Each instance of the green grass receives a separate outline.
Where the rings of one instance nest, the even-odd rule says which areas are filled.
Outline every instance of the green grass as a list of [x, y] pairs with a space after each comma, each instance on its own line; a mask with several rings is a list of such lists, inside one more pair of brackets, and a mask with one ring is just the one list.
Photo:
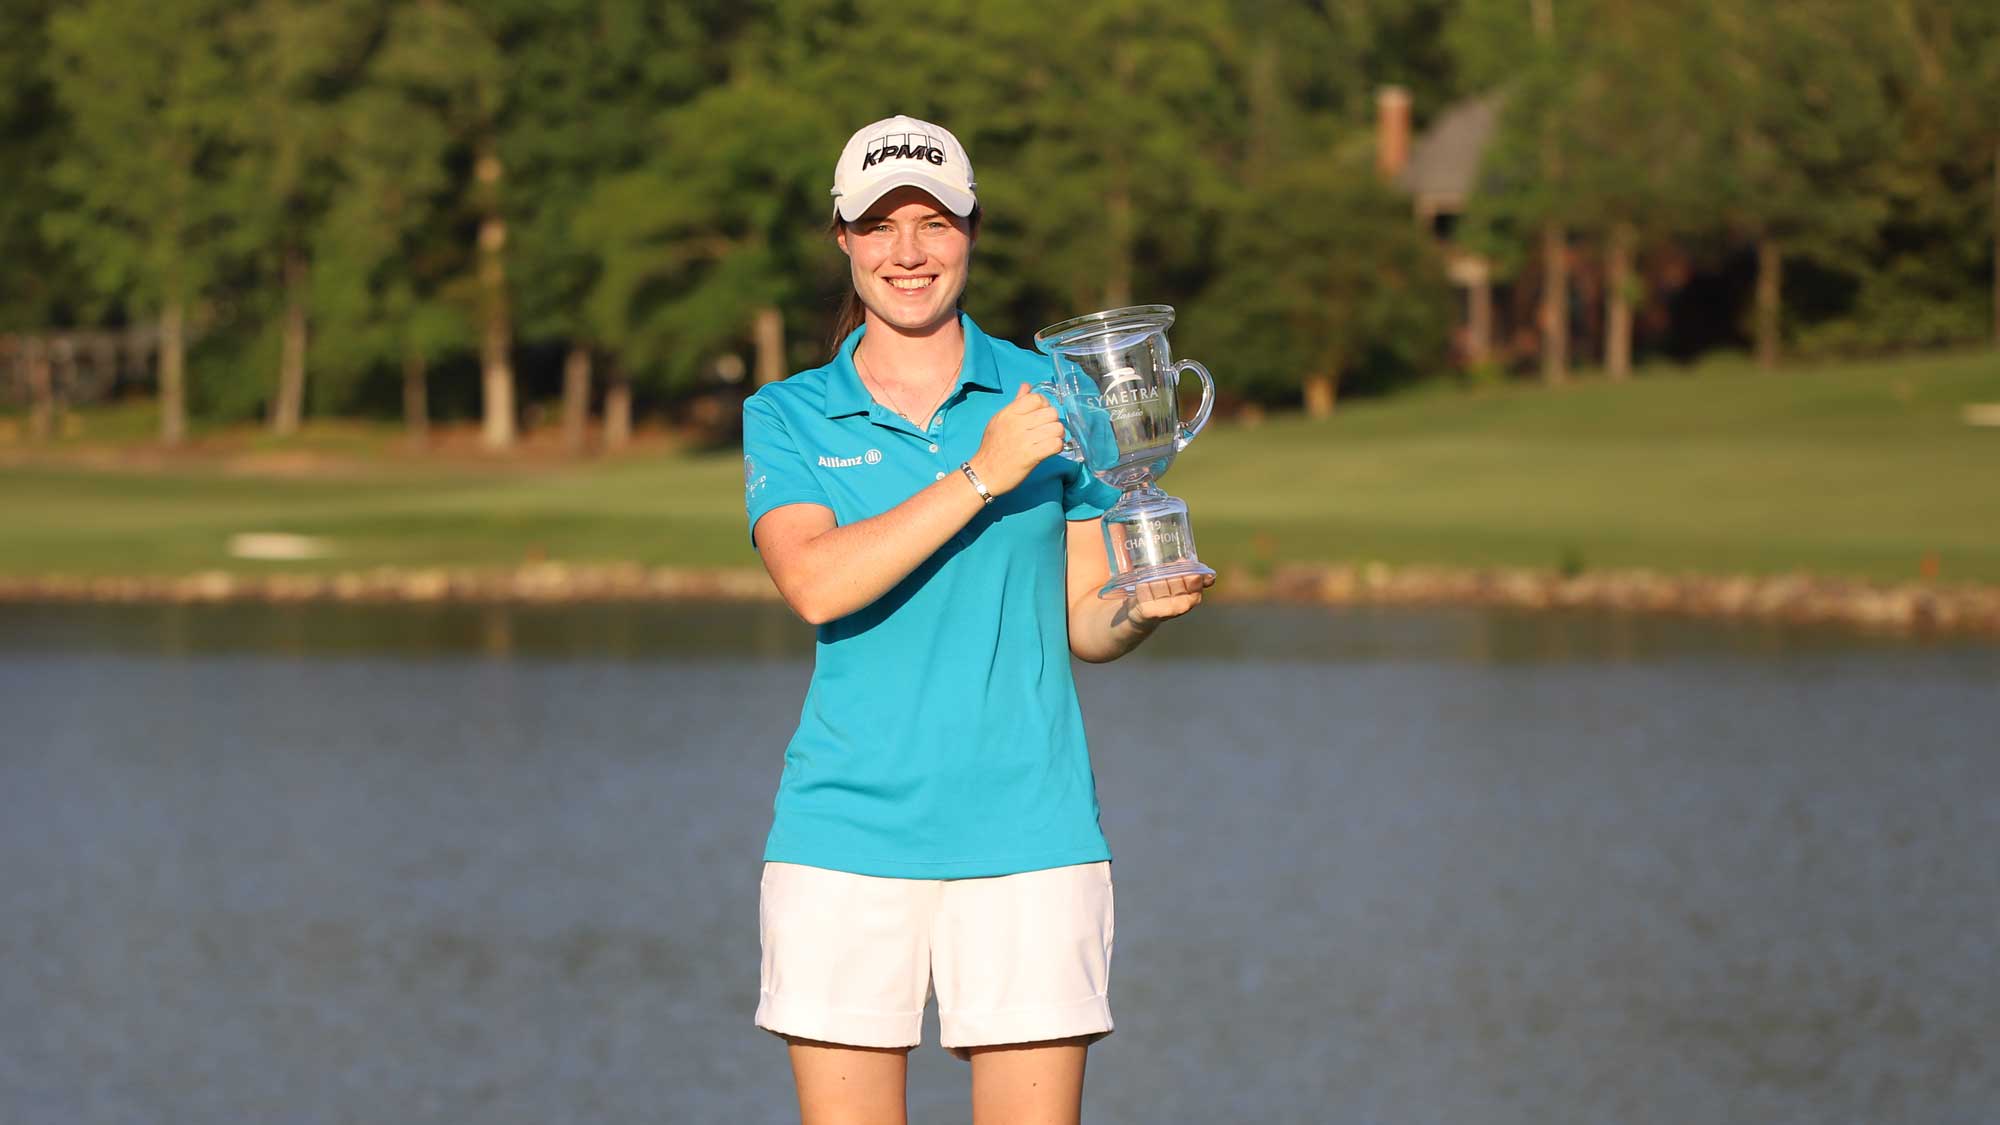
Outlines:
[[[1626, 385], [1589, 381], [1554, 393], [1527, 386], [1475, 393], [1438, 387], [1345, 408], [1331, 421], [1282, 416], [1253, 427], [1218, 423], [1189, 449], [1163, 483], [1190, 504], [1202, 555], [1216, 566], [1258, 568], [1302, 560], [1740, 573], [1802, 571], [1883, 579], [1916, 578], [1924, 555], [1935, 555], [1942, 579], [2000, 582], [2000, 429], [1969, 427], [1959, 413], [1966, 402], [2000, 402], [2000, 356], [1964, 354], [1763, 374], [1735, 366], [1650, 371]], [[696, 566], [755, 566], [742, 525], [739, 461], [732, 450], [472, 471], [464, 464], [391, 457], [393, 434], [344, 427], [306, 442], [353, 467], [298, 477], [246, 475], [198, 457], [165, 470], [85, 469], [36, 458], [0, 471], [0, 573], [174, 573], [207, 568], [331, 570], [386, 565], [510, 565], [532, 558]], [[330, 537], [340, 554], [313, 564], [244, 563], [225, 555], [227, 536], [238, 531], [289, 531]]]

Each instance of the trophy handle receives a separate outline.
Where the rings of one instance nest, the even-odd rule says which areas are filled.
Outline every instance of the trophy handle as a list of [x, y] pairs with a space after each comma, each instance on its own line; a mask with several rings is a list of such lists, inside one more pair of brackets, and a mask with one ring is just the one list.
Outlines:
[[1170, 369], [1177, 379], [1182, 372], [1191, 371], [1198, 376], [1203, 388], [1202, 397], [1194, 418], [1189, 422], [1180, 425], [1176, 442], [1176, 452], [1184, 450], [1204, 427], [1210, 416], [1213, 404], [1215, 389], [1213, 380], [1208, 370], [1200, 363], [1187, 358], [1173, 364]]
[[1084, 454], [1075, 439], [1062, 401], [1067, 392], [1053, 382], [1030, 383], [1031, 390], [1051, 403], [1063, 418], [1064, 428], [1064, 441], [1058, 455], [1066, 459], [1080, 463], [1084, 461]]

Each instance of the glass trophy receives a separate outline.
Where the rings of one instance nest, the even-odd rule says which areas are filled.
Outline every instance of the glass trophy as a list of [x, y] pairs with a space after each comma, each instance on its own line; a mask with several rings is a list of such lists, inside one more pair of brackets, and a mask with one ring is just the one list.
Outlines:
[[[1066, 442], [1061, 455], [1079, 462], [1098, 479], [1124, 493], [1101, 521], [1112, 576], [1098, 594], [1110, 600], [1130, 596], [1142, 584], [1175, 577], [1214, 575], [1197, 557], [1185, 503], [1157, 488], [1156, 481], [1206, 424], [1213, 405], [1214, 383], [1207, 369], [1197, 361], [1172, 359], [1166, 333], [1176, 317], [1173, 307], [1148, 305], [1109, 310], [1070, 319], [1041, 330], [1034, 338], [1036, 348], [1052, 358], [1056, 378], [1035, 388], [1055, 404], [1064, 417]], [[1178, 387], [1184, 372], [1193, 372], [1202, 384], [1201, 399], [1191, 422], [1180, 419]]]

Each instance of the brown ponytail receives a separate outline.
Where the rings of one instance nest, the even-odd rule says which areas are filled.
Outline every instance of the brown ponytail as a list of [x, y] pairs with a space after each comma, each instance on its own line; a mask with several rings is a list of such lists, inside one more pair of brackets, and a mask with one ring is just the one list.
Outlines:
[[829, 342], [829, 360], [837, 356], [841, 345], [848, 335], [864, 322], [865, 306], [850, 284], [843, 295]]

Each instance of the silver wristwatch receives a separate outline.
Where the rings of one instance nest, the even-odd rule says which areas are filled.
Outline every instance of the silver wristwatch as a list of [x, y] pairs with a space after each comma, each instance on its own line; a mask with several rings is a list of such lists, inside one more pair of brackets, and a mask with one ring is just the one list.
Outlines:
[[990, 505], [995, 498], [978, 476], [971, 466], [969, 460], [961, 463], [960, 470], [980, 496], [984, 505]]

